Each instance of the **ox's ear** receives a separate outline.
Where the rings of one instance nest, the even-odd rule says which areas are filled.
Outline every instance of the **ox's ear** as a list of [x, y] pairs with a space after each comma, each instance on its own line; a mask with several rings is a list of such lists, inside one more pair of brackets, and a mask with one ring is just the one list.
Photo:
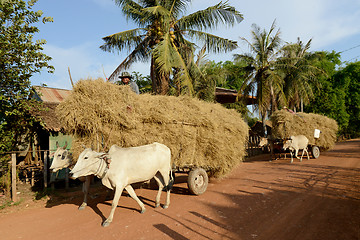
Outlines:
[[56, 147], [59, 148], [59, 144], [57, 140], [56, 143]]
[[68, 145], [67, 141], [65, 141], [65, 145], [64, 145], [63, 149], [66, 149], [67, 147], [67, 143]]

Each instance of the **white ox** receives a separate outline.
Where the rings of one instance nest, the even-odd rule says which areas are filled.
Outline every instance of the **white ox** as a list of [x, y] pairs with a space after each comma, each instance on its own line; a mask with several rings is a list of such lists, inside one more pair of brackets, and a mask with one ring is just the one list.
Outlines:
[[[284, 144], [283, 143], [283, 148], [284, 150], [289, 149], [291, 154], [291, 164], [293, 161], [293, 152], [295, 149], [295, 157], [301, 160], [302, 162], [302, 158], [304, 154], [304, 150], [307, 154], [308, 161], [309, 159], [309, 155], [307, 150], [308, 144], [309, 141], [307, 137], [303, 135], [298, 135], [296, 136], [291, 136], [290, 139], [286, 140]], [[303, 149], [301, 158], [298, 157], [298, 151]]]
[[67, 145], [67, 143], [66, 142], [64, 147], [60, 147], [57, 141], [56, 143], [57, 149], [54, 154], [53, 160], [51, 165], [50, 168], [53, 172], [56, 172], [64, 168], [65, 168], [69, 167], [72, 163], [72, 154], [66, 149]]
[[111, 210], [109, 217], [105, 220], [102, 226], [106, 227], [112, 222], [114, 213], [124, 187], [130, 196], [136, 201], [141, 208], [141, 213], [145, 212], [145, 206], [136, 195], [134, 190], [130, 184], [149, 180], [154, 178], [159, 185], [159, 189], [156, 198], [155, 207], [160, 206], [160, 198], [162, 190], [165, 188], [167, 192], [167, 196], [165, 204], [162, 208], [167, 208], [170, 203], [170, 192], [173, 182], [171, 164], [171, 153], [169, 148], [161, 143], [156, 143], [137, 147], [123, 148], [113, 145], [110, 149], [108, 153], [99, 153], [94, 151], [89, 148], [85, 149], [80, 155], [76, 164], [71, 172], [72, 178], [76, 178], [93, 174], [102, 179], [102, 184], [111, 189], [115, 189], [115, 192]]
[[[66, 149], [67, 145], [67, 141], [64, 147], [60, 147], [58, 143], [59, 142], [56, 142], [57, 150], [55, 151], [52, 163], [50, 167], [50, 170], [55, 173], [60, 170], [64, 168], [71, 168], [74, 163], [73, 162], [72, 154]], [[83, 203], [79, 206], [78, 210], [83, 210], [87, 205], [88, 196], [90, 185], [91, 180], [93, 177], [93, 175], [88, 175], [90, 176], [85, 176], [85, 180], [83, 179], [80, 180], [84, 182], [83, 184], [83, 188], [82, 190], [84, 194], [84, 198]]]

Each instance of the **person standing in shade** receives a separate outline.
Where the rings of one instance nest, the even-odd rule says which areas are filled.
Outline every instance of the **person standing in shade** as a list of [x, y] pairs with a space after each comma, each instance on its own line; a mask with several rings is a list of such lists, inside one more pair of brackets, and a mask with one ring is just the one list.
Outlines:
[[122, 72], [120, 76], [118, 77], [120, 78], [122, 83], [124, 84], [122, 85], [129, 85], [133, 91], [137, 94], [141, 93], [139, 92], [139, 88], [137, 84], [135, 83], [137, 82], [131, 81], [132, 76], [127, 72]]

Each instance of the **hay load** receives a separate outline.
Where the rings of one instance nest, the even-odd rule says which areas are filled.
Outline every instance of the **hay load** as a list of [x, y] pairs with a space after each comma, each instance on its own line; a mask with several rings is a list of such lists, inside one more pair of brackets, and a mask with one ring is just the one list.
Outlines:
[[[309, 144], [318, 146], [325, 150], [332, 148], [335, 144], [336, 140], [336, 135], [338, 128], [337, 122], [332, 119], [322, 115], [310, 113], [292, 113], [287, 110], [282, 110], [273, 113], [271, 119], [273, 124], [272, 133], [272, 138], [277, 139], [284, 139], [289, 137], [292, 135], [305, 135], [309, 140]], [[318, 128], [321, 132], [319, 138], [314, 138], [314, 130]]]
[[[66, 131], [75, 135], [76, 139], [72, 147], [75, 159], [83, 149], [81, 145], [91, 146], [101, 151], [106, 151], [114, 144], [123, 147], [128, 147], [148, 144], [156, 141], [166, 145], [172, 150], [172, 160], [175, 166], [180, 168], [188, 166], [194, 166], [201, 167], [209, 171], [213, 177], [221, 177], [228, 173], [241, 162], [245, 155], [245, 143], [248, 137], [248, 126], [236, 111], [227, 109], [218, 104], [208, 103], [192, 98], [186, 97], [156, 96], [147, 94], [137, 95], [131, 91], [129, 87], [114, 85], [101, 79], [93, 80], [89, 79], [79, 81], [75, 86], [71, 94], [57, 109], [57, 113]], [[105, 149], [101, 148], [103, 143]]]

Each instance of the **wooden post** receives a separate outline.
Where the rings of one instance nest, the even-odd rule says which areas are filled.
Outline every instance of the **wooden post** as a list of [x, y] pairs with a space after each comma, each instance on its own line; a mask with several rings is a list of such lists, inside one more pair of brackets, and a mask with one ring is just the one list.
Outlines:
[[31, 186], [33, 187], [35, 183], [35, 172], [33, 168], [31, 168]]
[[14, 152], [12, 155], [12, 162], [11, 160], [12, 164], [12, 201], [15, 202], [17, 201], [17, 195], [16, 178], [16, 155]]
[[44, 151], [44, 170], [43, 168], [44, 174], [44, 188], [46, 189], [48, 186], [48, 179], [47, 181], [48, 177], [48, 152], [46, 151]]
[[65, 186], [66, 192], [69, 188], [69, 168], [65, 168]]

